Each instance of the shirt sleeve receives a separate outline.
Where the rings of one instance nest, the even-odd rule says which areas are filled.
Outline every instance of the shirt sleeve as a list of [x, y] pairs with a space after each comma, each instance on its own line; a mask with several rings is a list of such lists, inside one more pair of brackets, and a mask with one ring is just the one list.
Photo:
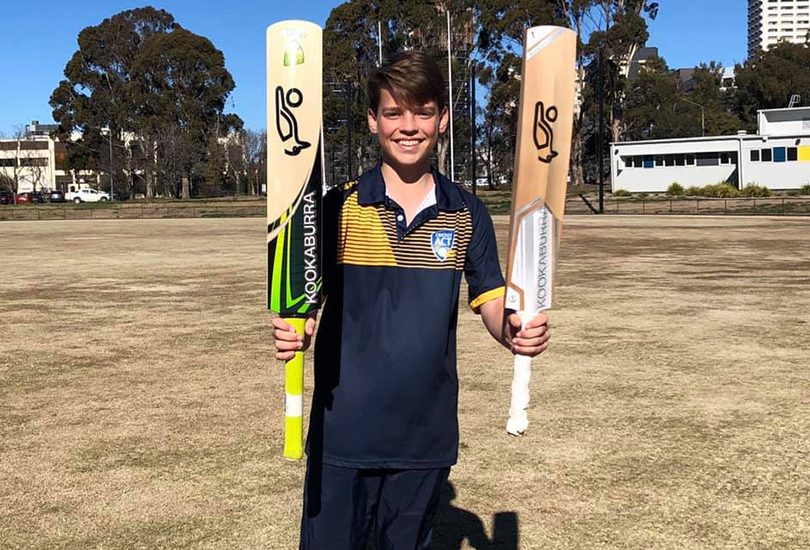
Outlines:
[[467, 251], [464, 271], [469, 290], [468, 303], [474, 312], [478, 313], [482, 304], [504, 295], [504, 280], [499, 262], [495, 234], [491, 218], [485, 206], [475, 197], [468, 197], [468, 204], [471, 212], [472, 222], [472, 237]]

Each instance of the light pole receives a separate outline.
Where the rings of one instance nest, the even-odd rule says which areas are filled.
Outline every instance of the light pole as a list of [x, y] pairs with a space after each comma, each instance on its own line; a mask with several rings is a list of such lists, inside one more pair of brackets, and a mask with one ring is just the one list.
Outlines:
[[379, 64], [378, 66], [382, 66], [382, 47], [381, 24], [381, 20], [380, 22], [379, 18], [377, 22], [378, 28], [377, 36], [378, 42]]
[[682, 101], [698, 106], [701, 110], [701, 123], [702, 137], [705, 137], [705, 112], [704, 107], [700, 104], [695, 102], [688, 99], [682, 98]]
[[427, 4], [432, 5], [437, 8], [444, 9], [446, 15], [447, 35], [448, 80], [449, 128], [450, 171], [450, 179], [455, 182], [454, 159], [454, 144], [453, 121], [453, 101], [452, 56], [451, 33], [451, 18], [449, 10], [449, 1], [445, 0], [426, 0]]
[[109, 147], [109, 164], [110, 186], [110, 201], [114, 200], [114, 194], [113, 171], [113, 160], [112, 137], [112, 131], [110, 125], [105, 129], [108, 135]]
[[449, 110], [449, 138], [450, 160], [450, 177], [451, 181], [455, 181], [454, 170], [454, 145], [453, 122], [453, 96], [452, 73], [452, 65], [451, 61], [452, 57], [451, 48], [451, 25], [449, 7], [446, 3], [444, 5], [447, 23], [447, 44], [448, 66]]

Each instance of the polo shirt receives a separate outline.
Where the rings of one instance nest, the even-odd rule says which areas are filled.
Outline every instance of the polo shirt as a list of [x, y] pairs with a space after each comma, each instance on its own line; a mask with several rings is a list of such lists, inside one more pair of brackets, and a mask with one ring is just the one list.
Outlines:
[[403, 209], [387, 194], [379, 164], [356, 180], [332, 190], [324, 198], [324, 302], [315, 345], [315, 386], [308, 439], [308, 454], [316, 454], [327, 464], [344, 467], [411, 469], [448, 467], [456, 462], [458, 453], [456, 342], [457, 314], [462, 273], [468, 282], [470, 306], [477, 311], [480, 305], [503, 294], [504, 281], [499, 264], [493, 226], [487, 210], [480, 201], [433, 169], [436, 201], [421, 211], [407, 225]]

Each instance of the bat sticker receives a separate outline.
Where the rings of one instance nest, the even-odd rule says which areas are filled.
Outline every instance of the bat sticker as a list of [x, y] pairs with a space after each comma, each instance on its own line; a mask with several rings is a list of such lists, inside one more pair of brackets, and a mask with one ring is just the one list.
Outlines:
[[303, 101], [303, 94], [298, 88], [290, 88], [285, 95], [282, 86], [277, 86], [275, 91], [276, 103], [276, 125], [279, 137], [285, 143], [292, 139], [294, 143], [291, 148], [285, 147], [284, 151], [286, 155], [296, 156], [304, 149], [310, 147], [311, 143], [301, 140], [298, 134], [298, 122], [292, 110], [300, 106]]
[[[542, 101], [538, 101], [535, 106], [534, 115], [534, 130], [533, 134], [534, 142], [538, 152], [538, 159], [543, 162], [549, 164], [559, 153], [553, 149], [553, 129], [551, 123], [556, 122], [558, 114], [556, 106], [551, 106], [546, 110]], [[544, 156], [543, 152], [546, 148], [551, 151]]]

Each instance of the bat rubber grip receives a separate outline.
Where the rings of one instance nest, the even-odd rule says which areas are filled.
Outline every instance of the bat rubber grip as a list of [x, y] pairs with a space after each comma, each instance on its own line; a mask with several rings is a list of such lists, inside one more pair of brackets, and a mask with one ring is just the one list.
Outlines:
[[[527, 430], [529, 423], [527, 415], [530, 396], [529, 387], [531, 375], [531, 365], [532, 357], [523, 355], [515, 355], [514, 359], [513, 378], [511, 388], [511, 399], [509, 411], [509, 417], [506, 428], [508, 433], [515, 436], [521, 436]], [[518, 313], [524, 327], [526, 322], [532, 318], [532, 314], [522, 311]]]
[[[283, 457], [290, 460], [300, 460], [303, 456], [303, 396], [304, 374], [304, 351], [297, 351], [293, 358], [285, 362], [285, 409], [284, 442]], [[299, 335], [304, 335], [306, 318], [287, 318], [283, 319], [290, 324]]]

